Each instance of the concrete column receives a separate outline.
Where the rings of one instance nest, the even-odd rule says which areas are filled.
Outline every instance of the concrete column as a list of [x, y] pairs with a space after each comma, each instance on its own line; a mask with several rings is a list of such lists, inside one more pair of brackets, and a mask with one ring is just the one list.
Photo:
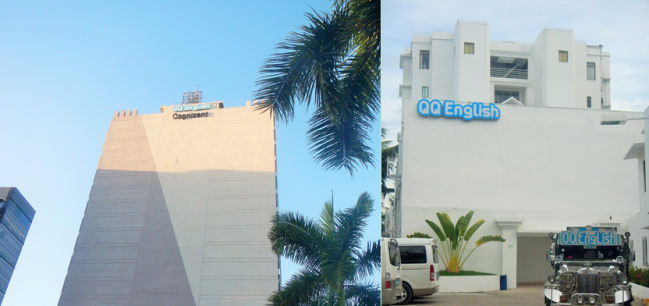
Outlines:
[[505, 240], [502, 246], [502, 269], [501, 274], [507, 275], [507, 288], [512, 289], [516, 288], [517, 280], [517, 229], [524, 221], [524, 219], [518, 218], [498, 218], [494, 220], [502, 230], [502, 236]]

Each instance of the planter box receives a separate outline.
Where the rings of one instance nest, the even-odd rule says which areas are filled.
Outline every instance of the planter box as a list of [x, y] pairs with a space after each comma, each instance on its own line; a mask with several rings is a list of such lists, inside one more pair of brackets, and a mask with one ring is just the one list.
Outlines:
[[643, 302], [641, 303], [644, 303], [644, 299], [649, 299], [649, 288], [642, 286], [636, 284], [631, 282], [632, 290], [632, 295], [638, 298], [635, 300], [639, 300]]
[[440, 276], [438, 283], [439, 283], [440, 292], [479, 292], [500, 291], [500, 275], [481, 275], [479, 276]]

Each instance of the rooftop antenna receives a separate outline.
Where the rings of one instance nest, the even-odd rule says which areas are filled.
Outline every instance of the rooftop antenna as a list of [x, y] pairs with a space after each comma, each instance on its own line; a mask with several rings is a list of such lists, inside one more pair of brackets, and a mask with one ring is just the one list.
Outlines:
[[197, 85], [197, 89], [196, 91], [192, 91], [184, 92], [183, 95], [182, 103], [183, 105], [187, 104], [191, 104], [202, 103], [202, 98], [203, 92], [198, 89], [200, 85]]

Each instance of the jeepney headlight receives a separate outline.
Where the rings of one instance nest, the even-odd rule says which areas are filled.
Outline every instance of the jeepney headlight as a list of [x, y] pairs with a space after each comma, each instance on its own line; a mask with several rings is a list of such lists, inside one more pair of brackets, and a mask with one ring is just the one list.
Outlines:
[[561, 263], [563, 258], [562, 257], [564, 256], [560, 255], [556, 255], [558, 256], [555, 256], [555, 263]]
[[624, 262], [624, 258], [622, 256], [618, 256], [616, 259], [616, 262], [619, 264], [623, 264]]
[[591, 304], [595, 304], [595, 298], [592, 296], [590, 296], [589, 299], [589, 303]]
[[583, 304], [583, 298], [582, 296], [578, 296], [577, 300], [578, 304]]
[[622, 276], [621, 279], [621, 281], [623, 285], [627, 285], [628, 283], [629, 282], [627, 277], [626, 276]]
[[548, 280], [550, 283], [554, 283], [556, 281], [556, 277], [554, 275], [550, 275], [548, 278]]

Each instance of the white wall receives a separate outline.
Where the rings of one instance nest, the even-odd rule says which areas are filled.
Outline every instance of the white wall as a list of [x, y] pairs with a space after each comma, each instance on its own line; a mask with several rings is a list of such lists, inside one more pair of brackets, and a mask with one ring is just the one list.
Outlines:
[[[490, 63], [490, 35], [488, 23], [470, 22], [457, 22], [454, 32], [455, 61], [455, 100], [464, 101], [486, 101], [489, 93]], [[464, 54], [464, 46], [465, 42], [474, 43], [474, 54]]]
[[[404, 123], [399, 163], [403, 184], [400, 203], [402, 210], [402, 236], [418, 231], [433, 233], [423, 220], [428, 219], [437, 221], [435, 212], [448, 212], [454, 221], [471, 210], [475, 211], [474, 220], [486, 219], [477, 236], [503, 234], [500, 228], [493, 220], [497, 218], [524, 218], [517, 232], [525, 234], [546, 234], [551, 231], [557, 232], [568, 226], [588, 225], [612, 220], [619, 222], [630, 219], [638, 210], [638, 189], [637, 163], [623, 160], [629, 147], [642, 138], [642, 122], [630, 121], [620, 126], [600, 126], [600, 117], [603, 112], [598, 110], [499, 105], [501, 116], [497, 121], [475, 119], [469, 122], [456, 118], [421, 117], [416, 110], [416, 101], [409, 100], [401, 107]], [[500, 274], [502, 246], [494, 244], [481, 247], [479, 256], [468, 260], [465, 268]]]

